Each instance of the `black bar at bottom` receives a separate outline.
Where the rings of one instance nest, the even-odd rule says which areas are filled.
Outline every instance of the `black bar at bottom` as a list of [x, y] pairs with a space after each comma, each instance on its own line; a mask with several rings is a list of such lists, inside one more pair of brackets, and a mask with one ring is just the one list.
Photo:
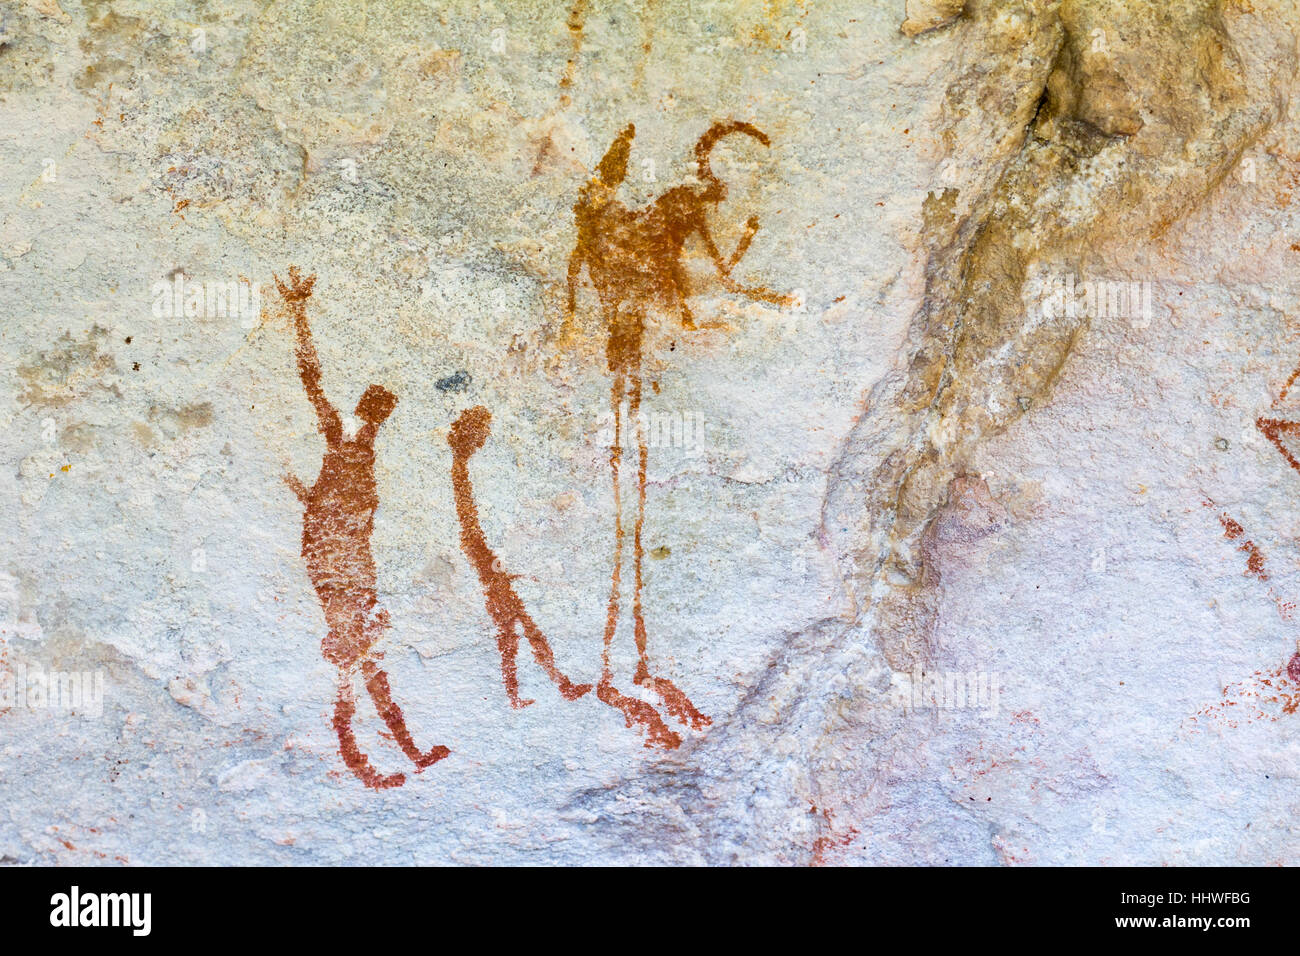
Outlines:
[[1183, 869], [883, 869], [779, 871], [573, 869], [542, 874], [535, 870], [329, 869], [129, 869], [2, 867], [0, 871], [0, 922], [15, 936], [78, 936], [81, 942], [111, 937], [126, 945], [256, 938], [258, 943], [395, 945], [412, 935], [453, 928], [499, 945], [555, 944], [569, 935], [646, 942], [689, 939], [692, 948], [714, 937], [733, 948], [738, 939], [780, 931], [819, 934], [835, 925], [868, 941], [879, 927], [922, 937], [928, 945], [979, 941], [1022, 942], [1122, 940], [1184, 944], [1195, 937], [1218, 946], [1294, 939], [1297, 888], [1285, 870]]

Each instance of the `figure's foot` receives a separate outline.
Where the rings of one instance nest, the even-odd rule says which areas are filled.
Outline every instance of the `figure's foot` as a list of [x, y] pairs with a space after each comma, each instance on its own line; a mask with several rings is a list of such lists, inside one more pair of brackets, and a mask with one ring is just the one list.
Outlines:
[[333, 723], [339, 742], [340, 755], [348, 769], [365, 785], [377, 791], [402, 786], [405, 782], [405, 776], [401, 773], [382, 775], [372, 765], [365, 754], [359, 750], [352, 728], [352, 721], [355, 714], [355, 707], [350, 694], [341, 689], [336, 704]]
[[547, 676], [556, 686], [562, 697], [568, 701], [577, 700], [592, 690], [592, 684], [575, 684], [564, 674], [556, 666], [552, 649], [545, 636], [522, 607], [521, 602], [516, 622], [521, 628], [532, 650], [534, 658]]
[[525, 708], [535, 703], [535, 699], [523, 699], [516, 696], [511, 696], [509, 701], [511, 708], [517, 710]]
[[594, 685], [589, 683], [581, 684], [574, 684], [565, 677], [558, 685], [559, 690], [564, 699], [571, 701], [576, 700], [586, 695], [592, 690]]
[[432, 765], [449, 756], [451, 752], [446, 746], [439, 745], [434, 747], [430, 750], [413, 761], [419, 772]]
[[444, 746], [436, 746], [424, 753], [417, 748], [407, 727], [400, 707], [393, 701], [386, 673], [378, 668], [373, 659], [362, 663], [363, 673], [366, 677], [366, 685], [377, 711], [405, 755], [416, 767], [418, 772], [448, 756], [451, 752]]
[[711, 724], [711, 719], [698, 710], [686, 695], [670, 679], [652, 676], [646, 666], [643, 664], [638, 667], [633, 683], [651, 690], [659, 696], [670, 715], [680, 722], [696, 730], [701, 730]]
[[596, 688], [596, 696], [600, 701], [621, 711], [624, 715], [627, 727], [632, 727], [634, 722], [642, 726], [647, 738], [645, 744], [646, 748], [659, 747], [666, 749], [674, 749], [681, 745], [681, 737], [669, 729], [653, 706], [639, 699], [622, 694], [607, 679], [603, 679]]

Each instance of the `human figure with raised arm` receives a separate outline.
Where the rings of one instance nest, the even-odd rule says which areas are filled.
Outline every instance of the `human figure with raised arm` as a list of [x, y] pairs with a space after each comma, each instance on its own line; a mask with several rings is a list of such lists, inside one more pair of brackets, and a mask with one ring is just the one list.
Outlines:
[[289, 268], [289, 282], [274, 279], [295, 324], [297, 368], [307, 395], [316, 412], [318, 427], [327, 447], [317, 480], [309, 487], [293, 475], [284, 478], [304, 507], [301, 552], [325, 615], [328, 631], [321, 644], [325, 658], [338, 667], [338, 693], [333, 721], [345, 765], [366, 785], [379, 790], [404, 784], [404, 774], [379, 774], [358, 746], [352, 727], [356, 704], [353, 682], [359, 675], [378, 713], [418, 772], [449, 755], [448, 747], [438, 745], [425, 752], [416, 748], [401, 710], [392, 697], [387, 674], [378, 664], [383, 655], [374, 648], [390, 624], [387, 612], [379, 607], [375, 564], [370, 545], [378, 499], [375, 477], [375, 441], [379, 428], [394, 410], [398, 398], [378, 383], [365, 390], [354, 411], [363, 424], [352, 438], [345, 437], [341, 416], [323, 392], [320, 364], [305, 310], [316, 276], [303, 277], [295, 266]]

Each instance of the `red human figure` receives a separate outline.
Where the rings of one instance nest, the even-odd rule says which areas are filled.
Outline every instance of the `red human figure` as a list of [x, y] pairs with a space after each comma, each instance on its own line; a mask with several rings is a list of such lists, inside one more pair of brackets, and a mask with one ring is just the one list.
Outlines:
[[284, 478], [304, 507], [301, 552], [326, 618], [328, 633], [321, 643], [325, 658], [338, 667], [338, 694], [333, 722], [345, 765], [366, 785], [378, 790], [404, 784], [404, 774], [380, 775], [359, 748], [351, 727], [356, 706], [353, 682], [359, 673], [379, 715], [418, 772], [449, 755], [448, 747], [438, 745], [426, 752], [418, 749], [409, 733], [401, 710], [392, 697], [387, 674], [377, 665], [382, 655], [373, 649], [390, 625], [387, 612], [378, 606], [375, 564], [370, 544], [378, 498], [375, 477], [375, 441], [379, 428], [394, 410], [398, 397], [377, 383], [366, 388], [354, 411], [363, 424], [354, 437], [346, 439], [339, 413], [323, 393], [319, 361], [306, 314], [306, 302], [311, 296], [316, 276], [302, 277], [296, 267], [289, 267], [289, 283], [274, 279], [295, 324], [297, 366], [306, 394], [314, 407], [326, 450], [319, 474], [311, 488], [290, 474]]
[[479, 406], [462, 413], [447, 436], [453, 452], [452, 483], [461, 534], [462, 548], [478, 575], [485, 594], [486, 607], [496, 626], [503, 678], [511, 707], [520, 708], [533, 704], [533, 700], [519, 698], [516, 660], [520, 639], [528, 640], [536, 661], [566, 700], [576, 700], [592, 690], [591, 684], [574, 684], [557, 668], [549, 642], [528, 613], [511, 582], [514, 575], [507, 574], [488, 545], [480, 523], [468, 467], [469, 458], [483, 445], [490, 431], [491, 416], [486, 408]]

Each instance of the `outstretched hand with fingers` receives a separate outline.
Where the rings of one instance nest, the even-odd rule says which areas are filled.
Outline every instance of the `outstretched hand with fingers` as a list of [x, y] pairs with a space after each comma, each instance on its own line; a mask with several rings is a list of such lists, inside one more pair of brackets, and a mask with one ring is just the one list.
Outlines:
[[316, 280], [315, 273], [304, 278], [297, 266], [290, 266], [288, 271], [289, 279], [288, 286], [277, 276], [273, 276], [278, 290], [287, 303], [295, 303], [304, 301], [310, 297]]

